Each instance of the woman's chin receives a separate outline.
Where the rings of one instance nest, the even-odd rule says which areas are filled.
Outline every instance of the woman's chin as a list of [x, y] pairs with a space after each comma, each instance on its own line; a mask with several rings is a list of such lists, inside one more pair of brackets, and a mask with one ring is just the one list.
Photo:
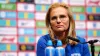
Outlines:
[[57, 32], [61, 32], [65, 30], [63, 29], [56, 29]]

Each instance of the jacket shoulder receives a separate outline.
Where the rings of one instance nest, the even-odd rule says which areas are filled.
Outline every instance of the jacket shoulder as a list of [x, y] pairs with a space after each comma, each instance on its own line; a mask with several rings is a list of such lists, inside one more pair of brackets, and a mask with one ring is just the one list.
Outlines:
[[77, 36], [77, 37], [80, 41], [82, 43], [86, 41], [86, 39], [82, 37]]

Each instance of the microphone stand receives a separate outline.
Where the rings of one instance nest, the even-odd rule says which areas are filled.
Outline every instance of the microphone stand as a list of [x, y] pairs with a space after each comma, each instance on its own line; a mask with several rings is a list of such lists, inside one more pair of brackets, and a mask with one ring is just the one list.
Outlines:
[[91, 50], [92, 56], [94, 56], [95, 49], [93, 48], [95, 48], [94, 44], [95, 42], [94, 41], [90, 41], [89, 43], [91, 47]]
[[82, 44], [89, 43], [91, 47], [91, 50], [92, 56], [94, 56], [95, 49], [93, 48], [95, 48], [94, 43], [98, 42], [100, 40], [94, 39], [96, 40], [91, 40], [87, 42], [81, 43], [80, 40], [74, 38], [70, 36], [67, 37], [67, 38], [74, 41], [79, 42]]
[[98, 40], [91, 40], [82, 44], [89, 43], [91, 47], [91, 50], [92, 56], [94, 56], [95, 49], [93, 48], [95, 48], [94, 43], [98, 42]]

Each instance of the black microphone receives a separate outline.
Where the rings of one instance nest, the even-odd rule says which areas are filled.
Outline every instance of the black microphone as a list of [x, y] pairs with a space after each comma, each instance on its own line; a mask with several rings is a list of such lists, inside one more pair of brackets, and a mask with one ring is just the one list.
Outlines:
[[77, 39], [69, 36], [67, 38], [74, 41], [79, 42], [81, 41]]
[[84, 42], [83, 44], [88, 43], [90, 44], [98, 42], [100, 40], [95, 39], [93, 40], [89, 40], [88, 42]]
[[77, 39], [69, 36], [67, 38], [74, 41], [79, 42], [81, 41]]

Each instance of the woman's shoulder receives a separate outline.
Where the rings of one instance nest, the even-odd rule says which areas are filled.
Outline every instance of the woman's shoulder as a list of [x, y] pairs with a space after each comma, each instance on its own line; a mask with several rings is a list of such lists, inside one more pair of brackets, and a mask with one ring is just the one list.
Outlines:
[[82, 43], [86, 41], [87, 40], [83, 37], [77, 36], [78, 40]]
[[50, 35], [48, 34], [41, 36], [40, 39], [50, 39]]
[[50, 39], [50, 35], [49, 34], [45, 34], [47, 35], [40, 36], [38, 41], [48, 41]]
[[49, 34], [48, 34], [41, 36], [38, 41], [37, 43], [37, 47], [40, 47], [44, 48], [48, 45], [46, 45], [48, 40], [49, 40], [50, 36], [49, 38]]

